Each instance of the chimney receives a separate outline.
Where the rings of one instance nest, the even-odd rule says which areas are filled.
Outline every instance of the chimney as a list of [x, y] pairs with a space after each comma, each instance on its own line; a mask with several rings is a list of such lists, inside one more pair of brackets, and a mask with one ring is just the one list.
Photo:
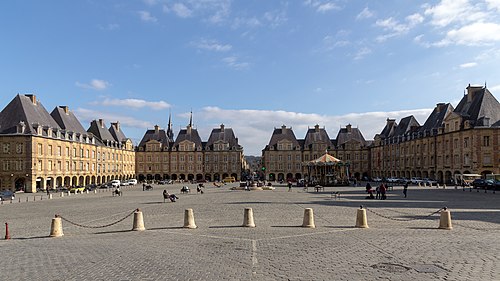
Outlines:
[[317, 123], [314, 128], [315, 128], [315, 132], [319, 132], [319, 126]]
[[158, 134], [159, 132], [159, 126], [157, 125], [154, 126], [155, 132], [155, 134]]
[[225, 127], [224, 124], [221, 124], [220, 126], [220, 130], [223, 132]]
[[473, 98], [474, 99], [476, 92], [483, 89], [483, 87], [481, 86], [472, 86], [469, 84], [467, 88], [467, 102], [472, 102]]
[[445, 103], [438, 103], [436, 106], [436, 112], [439, 113], [443, 111], [445, 107]]
[[283, 135], [286, 131], [286, 126], [284, 125], [282, 125], [281, 130], [282, 130], [281, 132]]
[[120, 124], [118, 120], [116, 123], [114, 123], [115, 128], [118, 133], [120, 130]]
[[59, 107], [63, 109], [65, 114], [68, 115], [69, 113], [69, 107], [67, 106], [61, 106]]
[[351, 124], [348, 124], [346, 127], [348, 133], [351, 133], [352, 132], [352, 128]]
[[104, 128], [104, 120], [103, 119], [99, 119], [98, 122], [99, 126], [102, 128]]
[[26, 94], [26, 95], [31, 101], [34, 105], [37, 105], [37, 102], [36, 95], [32, 94]]

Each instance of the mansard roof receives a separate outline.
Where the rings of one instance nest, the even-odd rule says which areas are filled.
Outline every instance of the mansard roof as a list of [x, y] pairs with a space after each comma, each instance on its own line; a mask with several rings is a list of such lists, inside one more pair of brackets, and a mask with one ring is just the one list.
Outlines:
[[417, 131], [419, 129], [420, 125], [413, 115], [409, 116], [408, 116], [401, 119], [399, 124], [398, 124], [394, 130], [394, 132], [393, 136], [403, 136], [413, 131]]
[[188, 125], [186, 129], [181, 129], [174, 143], [174, 147], [176, 147], [182, 142], [186, 140], [195, 143], [196, 148], [202, 148], [203, 146], [201, 139], [197, 130]]
[[362, 144], [362, 145], [366, 145], [366, 141], [360, 130], [358, 128], [354, 128], [353, 129], [351, 125], [349, 125], [345, 127], [347, 128], [341, 128], [338, 133], [337, 136], [336, 141], [336, 145], [342, 145], [350, 141], [354, 140]]
[[268, 147], [275, 147], [279, 141], [280, 142], [286, 140], [290, 141], [294, 147], [298, 146], [300, 144], [299, 143], [296, 138], [292, 129], [293, 128], [288, 128], [284, 125], [280, 128], [275, 128], [272, 135], [268, 145], [270, 146]]
[[86, 135], [87, 133], [86, 131], [79, 121], [73, 113], [67, 106], [57, 106], [50, 114], [51, 116], [58, 124], [63, 130], [69, 131]]
[[97, 139], [103, 142], [103, 143], [110, 142], [114, 142], [116, 141], [107, 128], [103, 120], [99, 119], [100, 120], [93, 120], [90, 125], [89, 129], [86, 131], [95, 135]]
[[143, 137], [138, 146], [141, 147], [145, 146], [146, 143], [151, 140], [155, 140], [161, 143], [162, 143], [163, 147], [169, 147], [169, 140], [164, 129], [159, 129], [159, 127], [155, 125], [155, 129], [153, 129], [147, 130]]
[[127, 138], [121, 129], [120, 124], [118, 121], [114, 123], [111, 123], [109, 130], [110, 133], [116, 141], [121, 142], [122, 142], [128, 139]]
[[22, 95], [18, 94], [14, 98], [0, 113], [0, 133], [4, 134], [17, 133], [17, 126], [21, 121], [26, 125], [24, 134], [34, 134], [37, 132], [35, 128], [36, 125], [44, 127], [48, 127], [54, 129], [61, 129], [59, 125], [54, 120], [45, 108], [42, 103], [37, 100], [35, 95]]
[[304, 148], [306, 148], [312, 145], [313, 144], [322, 143], [322, 144], [326, 143], [328, 147], [332, 147], [332, 143], [325, 128], [320, 128], [319, 125], [315, 125], [315, 127], [313, 128], [308, 128], [308, 130], [306, 134], [304, 144]]
[[221, 141], [225, 143], [228, 143], [230, 148], [238, 146], [238, 139], [236, 138], [232, 128], [227, 128], [223, 125], [221, 125], [220, 128], [214, 128], [211, 133], [207, 142], [206, 141], [206, 146], [211, 148], [215, 142]]
[[454, 110], [453, 106], [449, 103], [438, 103], [423, 125], [419, 128], [421, 132], [427, 131], [432, 132], [430, 131], [436, 130], [442, 127], [443, 127], [443, 122], [446, 117]]
[[[467, 94], [464, 96], [455, 109], [454, 112], [460, 115], [465, 119], [470, 121], [472, 126], [489, 126], [500, 120], [500, 104], [487, 88], [468, 85], [467, 90]], [[488, 118], [488, 122], [484, 121]]]
[[386, 125], [382, 131], [379, 136], [382, 138], [386, 138], [391, 137], [394, 135], [394, 131], [397, 126], [397, 124], [395, 121], [395, 119], [389, 119], [388, 117]]

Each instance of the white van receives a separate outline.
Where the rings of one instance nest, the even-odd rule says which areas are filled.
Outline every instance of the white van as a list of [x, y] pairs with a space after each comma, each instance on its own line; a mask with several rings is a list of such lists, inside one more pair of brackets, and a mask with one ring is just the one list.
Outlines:
[[137, 179], [129, 179], [128, 181], [129, 185], [136, 185], [137, 183]]
[[120, 185], [120, 180], [112, 180], [111, 182], [111, 186], [114, 187], [119, 187]]

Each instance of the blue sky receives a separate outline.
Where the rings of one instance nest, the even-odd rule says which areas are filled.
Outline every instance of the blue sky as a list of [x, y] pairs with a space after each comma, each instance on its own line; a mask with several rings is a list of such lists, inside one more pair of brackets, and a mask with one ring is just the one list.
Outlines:
[[175, 134], [189, 122], [189, 111], [193, 111], [194, 124], [206, 142], [211, 130], [223, 123], [234, 130], [247, 155], [259, 155], [270, 139], [273, 129], [284, 124], [293, 128], [298, 138], [303, 138], [307, 129], [317, 124], [326, 128], [331, 138], [335, 138], [340, 127], [349, 124], [359, 128], [368, 140], [383, 129], [386, 118], [401, 118], [413, 114], [422, 125], [437, 102], [450, 102], [456, 106], [468, 84], [486, 84], [497, 98], [500, 88], [500, 0], [469, 0], [414, 1], [404, 0], [340, 1], [300, 0], [294, 1], [164, 0], [114, 1], [110, 0], [48, 1], [0, 1], [0, 93], [3, 107], [18, 93], [35, 93], [49, 111], [59, 105], [68, 105], [86, 128], [93, 119], [103, 118], [107, 122], [120, 121], [127, 136], [138, 142], [146, 130], [157, 124], [165, 128], [171, 111]]

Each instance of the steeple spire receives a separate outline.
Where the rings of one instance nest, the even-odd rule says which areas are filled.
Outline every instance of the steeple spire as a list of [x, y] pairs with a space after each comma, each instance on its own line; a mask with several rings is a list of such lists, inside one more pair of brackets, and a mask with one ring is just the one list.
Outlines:
[[189, 127], [193, 128], [191, 127], [193, 127], [193, 122], [192, 121], [193, 117], [192, 119], [193, 115], [192, 110], [191, 108], [190, 116]]
[[168, 137], [169, 141], [173, 141], [171, 142], [175, 141], [173, 140], [174, 136], [172, 127], [171, 116], [171, 112], [169, 112], [169, 118], [167, 132], [167, 139]]

